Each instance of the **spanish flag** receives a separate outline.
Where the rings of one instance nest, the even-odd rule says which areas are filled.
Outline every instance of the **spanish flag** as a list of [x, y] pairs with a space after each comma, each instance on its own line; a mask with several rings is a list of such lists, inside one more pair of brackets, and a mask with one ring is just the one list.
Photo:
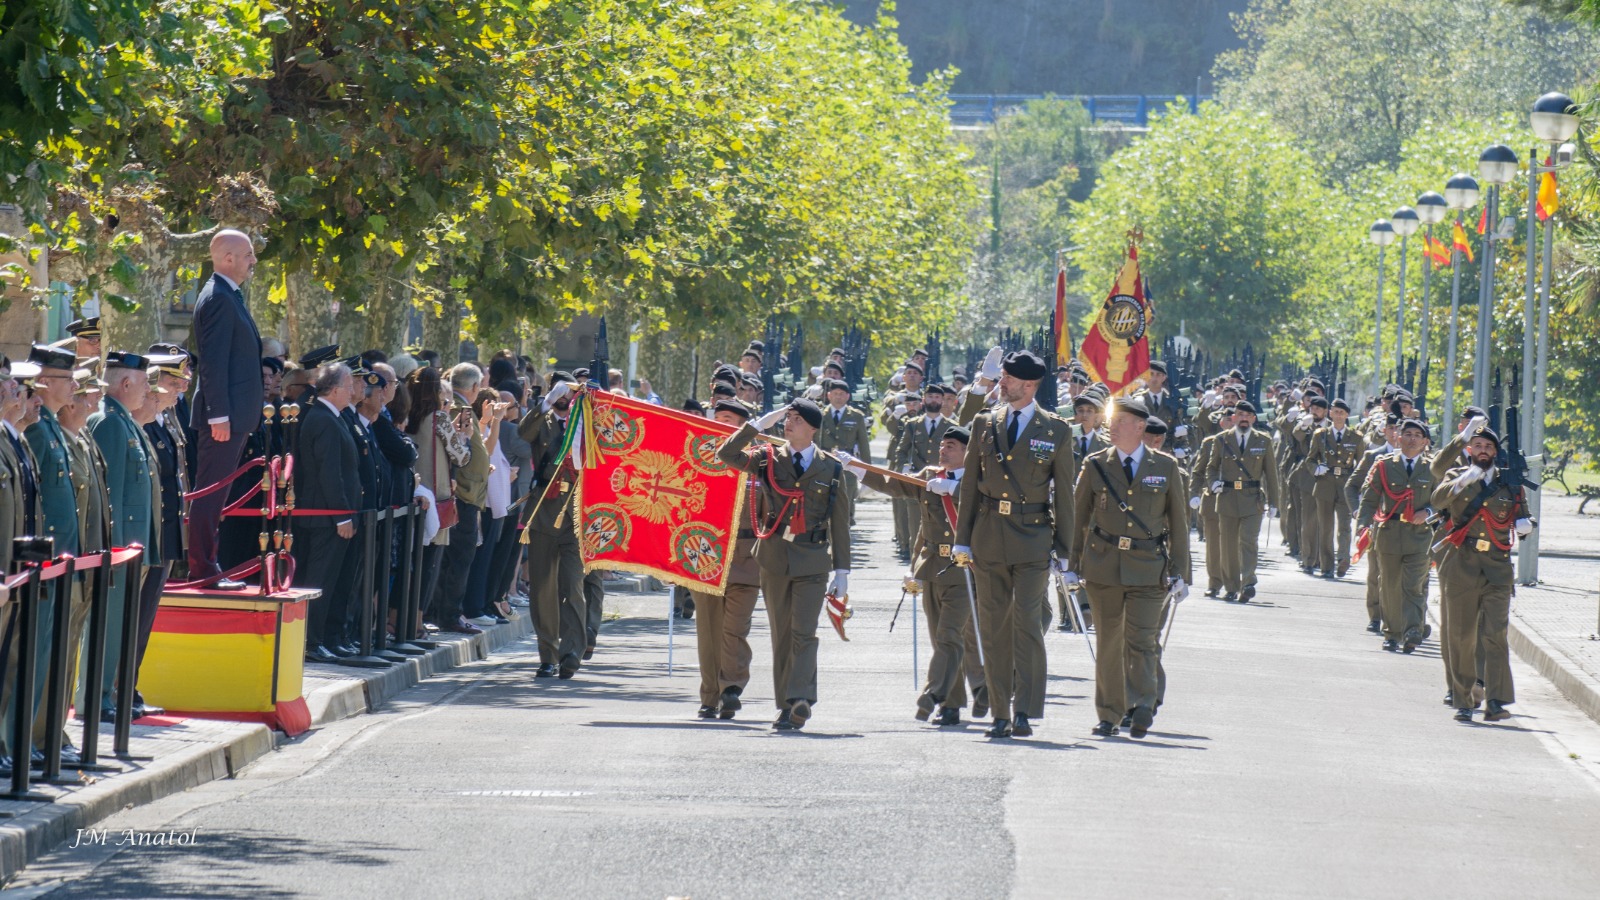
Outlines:
[[1429, 235], [1424, 235], [1424, 255], [1433, 262], [1435, 269], [1442, 268], [1450, 264], [1451, 258], [1450, 249], [1444, 242]]
[[1055, 288], [1055, 305], [1052, 323], [1055, 333], [1055, 361], [1057, 365], [1064, 365], [1071, 357], [1071, 343], [1067, 318], [1066, 295], [1066, 273], [1064, 263], [1058, 263], [1058, 269]]
[[1459, 220], [1453, 227], [1453, 245], [1454, 249], [1460, 251], [1470, 262], [1474, 261], [1473, 253], [1468, 241], [1466, 233]]
[[[1536, 198], [1536, 214], [1539, 221], [1544, 222], [1559, 209], [1559, 199], [1556, 176], [1554, 172], [1546, 172], [1541, 175]], [[1544, 166], [1551, 166], [1551, 160], [1547, 158]]]
[[1085, 337], [1079, 353], [1079, 360], [1093, 379], [1105, 383], [1114, 396], [1125, 395], [1141, 380], [1148, 376], [1150, 359], [1148, 327], [1152, 318], [1139, 265], [1137, 245], [1130, 240], [1127, 259], [1121, 268], [1093, 325]]

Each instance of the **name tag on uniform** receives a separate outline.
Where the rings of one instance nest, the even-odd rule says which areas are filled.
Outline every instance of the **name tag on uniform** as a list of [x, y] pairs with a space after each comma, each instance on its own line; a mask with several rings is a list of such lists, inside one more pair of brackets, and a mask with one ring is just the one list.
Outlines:
[[1479, 539], [1476, 543], [1476, 550], [1479, 552], [1489, 552], [1491, 545], [1489, 541], [1485, 539]]
[[1007, 500], [998, 501], [998, 512], [1002, 515], [1010, 515], [1012, 511], [1012, 503]]
[[952, 545], [948, 544], [940, 544], [938, 547], [938, 555], [943, 558], [949, 558], [952, 554]]

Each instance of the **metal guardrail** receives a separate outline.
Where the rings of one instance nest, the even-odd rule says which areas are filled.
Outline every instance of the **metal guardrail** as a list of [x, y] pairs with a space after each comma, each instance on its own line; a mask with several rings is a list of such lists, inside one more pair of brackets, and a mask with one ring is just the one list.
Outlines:
[[[1197, 112], [1199, 103], [1213, 99], [1208, 95], [1195, 96], [1175, 95], [1055, 95], [1055, 99], [1077, 101], [1087, 110], [1092, 121], [1114, 123], [1138, 127], [1147, 127], [1152, 117], [1157, 117], [1174, 102], [1182, 102], [1192, 112]], [[957, 126], [974, 126], [992, 123], [997, 116], [1020, 110], [1030, 101], [1046, 99], [1046, 94], [951, 94], [950, 122]]]

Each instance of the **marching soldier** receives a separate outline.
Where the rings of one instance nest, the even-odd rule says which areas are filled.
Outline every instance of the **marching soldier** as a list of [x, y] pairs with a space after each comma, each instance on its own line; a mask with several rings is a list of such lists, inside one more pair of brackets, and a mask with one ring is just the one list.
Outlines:
[[[872, 461], [870, 446], [870, 421], [867, 415], [849, 405], [851, 394], [849, 385], [841, 379], [825, 378], [820, 385], [828, 405], [823, 409], [823, 424], [816, 441], [819, 448], [830, 452], [842, 450], [869, 463]], [[845, 483], [854, 510], [858, 497], [859, 484], [857, 479], [851, 478]]]
[[1348, 427], [1349, 405], [1343, 398], [1332, 401], [1328, 423], [1312, 434], [1307, 460], [1301, 465], [1309, 470], [1313, 481], [1311, 523], [1306, 533], [1312, 538], [1306, 547], [1307, 554], [1306, 569], [1320, 569], [1324, 578], [1344, 577], [1350, 564], [1351, 525], [1353, 512], [1344, 489], [1345, 483], [1359, 463], [1364, 449], [1364, 440]]
[[[843, 467], [839, 460], [814, 445], [824, 414], [814, 402], [801, 398], [743, 425], [718, 448], [718, 458], [758, 478], [755, 557], [761, 568], [761, 588], [768, 614], [773, 646], [774, 700], [780, 712], [773, 729], [786, 732], [804, 727], [817, 701], [817, 625], [829, 590], [841, 598], [847, 597], [851, 539], [849, 528], [851, 502], [843, 487]], [[757, 435], [782, 421], [787, 446], [766, 446], [753, 453], [744, 449]]]
[[1219, 446], [1219, 442], [1232, 433], [1235, 422], [1236, 408], [1230, 404], [1219, 409], [1220, 415], [1215, 421], [1223, 430], [1204, 439], [1194, 460], [1194, 477], [1190, 484], [1190, 509], [1198, 511], [1201, 521], [1199, 532], [1205, 543], [1205, 561], [1208, 579], [1205, 597], [1216, 598], [1224, 595], [1225, 580], [1220, 533], [1220, 521], [1217, 509], [1218, 494], [1211, 491], [1205, 475]]
[[[943, 435], [951, 423], [943, 414], [949, 389], [939, 384], [930, 384], [925, 388], [920, 414], [907, 417], [902, 428], [898, 448], [898, 457], [893, 463], [904, 473], [914, 473], [937, 464]], [[914, 549], [923, 518], [919, 509], [919, 498], [913, 496], [899, 500], [907, 515], [906, 528], [911, 544]]]
[[1432, 532], [1427, 522], [1432, 512], [1431, 499], [1436, 482], [1424, 453], [1429, 438], [1426, 426], [1416, 419], [1406, 419], [1400, 425], [1400, 450], [1378, 460], [1367, 477], [1360, 507], [1360, 523], [1375, 530], [1372, 546], [1380, 558], [1380, 603], [1383, 614], [1385, 649], [1411, 653], [1432, 631], [1425, 621], [1426, 592]]
[[[697, 592], [693, 594], [693, 608], [700, 613], [696, 623], [699, 664], [701, 677], [699, 718], [732, 720], [742, 707], [741, 697], [750, 680], [750, 667], [753, 656], [748, 640], [760, 583], [760, 568], [755, 559], [755, 532], [742, 522], [728, 564], [731, 568], [724, 593], [720, 596]], [[733, 399], [723, 399], [714, 405], [713, 419], [726, 425], [738, 428], [750, 419], [749, 407]], [[746, 503], [755, 501], [747, 494]]]
[[1032, 735], [1031, 721], [1044, 714], [1046, 665], [1043, 631], [1045, 593], [1054, 551], [1056, 572], [1067, 573], [1073, 534], [1071, 429], [1067, 422], [1039, 407], [1034, 398], [1041, 379], [1050, 375], [1047, 366], [1030, 351], [1018, 351], [1006, 357], [998, 387], [1003, 406], [975, 418], [960, 486], [959, 519], [954, 550], [957, 564], [973, 566], [986, 680], [994, 722], [987, 734], [995, 738]]
[[532, 446], [530, 457], [534, 462], [533, 503], [527, 503], [524, 523], [529, 544], [528, 566], [540, 660], [536, 677], [558, 676], [568, 680], [576, 674], [587, 646], [587, 603], [583, 588], [584, 575], [579, 542], [570, 521], [577, 473], [571, 460], [559, 457], [570, 422], [571, 396], [575, 381], [571, 374], [559, 370], [550, 376], [551, 386], [538, 405], [529, 410], [518, 425], [518, 435]]
[[1213, 437], [1216, 445], [1208, 455], [1206, 469], [1196, 479], [1208, 484], [1216, 498], [1217, 532], [1226, 600], [1248, 602], [1256, 595], [1260, 532], [1263, 513], [1277, 506], [1280, 492], [1271, 438], [1254, 428], [1257, 412], [1250, 400], [1239, 400], [1235, 406], [1234, 427]]
[[[1142, 441], [1149, 413], [1144, 402], [1119, 398], [1110, 426], [1111, 447], [1090, 457], [1077, 484], [1074, 499], [1076, 520], [1085, 526], [1074, 531], [1072, 557], [1081, 568], [1097, 629], [1095, 707], [1100, 720], [1092, 732], [1105, 738], [1119, 733], [1118, 722], [1128, 716], [1132, 737], [1143, 738], [1150, 728], [1162, 690], [1158, 673], [1160, 625], [1168, 604], [1180, 603], [1187, 597], [1190, 563], [1186, 499], [1182, 473], [1176, 458], [1146, 448]], [[1067, 573], [1070, 582], [1079, 576]]]
[[1134, 396], [1145, 404], [1151, 416], [1159, 418], [1167, 425], [1168, 430], [1164, 437], [1163, 445], [1160, 449], [1182, 460], [1188, 455], [1187, 403], [1185, 399], [1168, 388], [1168, 367], [1164, 360], [1150, 360], [1149, 373], [1146, 378], [1146, 387]]
[[[1381, 459], [1398, 450], [1399, 418], [1392, 415], [1379, 418], [1383, 424], [1377, 433], [1383, 442], [1366, 450], [1357, 466], [1345, 484], [1346, 502], [1352, 509], [1360, 509], [1361, 496], [1373, 467]], [[1369, 622], [1367, 630], [1375, 634], [1382, 634], [1380, 593], [1381, 577], [1379, 569], [1380, 562], [1379, 555], [1374, 552], [1366, 552], [1367, 565], [1365, 604]], [[1370, 547], [1371, 535], [1368, 531], [1368, 539]]]
[[1309, 397], [1308, 414], [1298, 420], [1292, 433], [1294, 442], [1293, 457], [1297, 459], [1290, 470], [1291, 499], [1298, 510], [1297, 515], [1300, 525], [1300, 539], [1297, 545], [1301, 552], [1301, 570], [1307, 574], [1314, 574], [1316, 554], [1315, 548], [1320, 544], [1322, 537], [1319, 527], [1321, 521], [1316, 514], [1314, 465], [1310, 460], [1317, 437], [1328, 421], [1329, 403], [1320, 393]]
[[[1464, 465], [1473, 465], [1473, 458], [1467, 447], [1469, 439], [1488, 424], [1488, 418], [1481, 408], [1468, 405], [1458, 420], [1458, 433], [1432, 458], [1431, 469], [1437, 482], [1444, 482], [1452, 469]], [[1455, 706], [1455, 695], [1449, 675], [1452, 664], [1453, 645], [1447, 637], [1440, 640], [1441, 656], [1447, 669], [1445, 701], [1447, 705]], [[1479, 694], [1484, 683], [1485, 667], [1485, 648], [1481, 639], [1474, 654]], [[1439, 613], [1439, 620], [1442, 634], [1449, 635], [1451, 605], [1444, 603], [1442, 596]], [[1437, 542], [1433, 554], [1435, 567], [1442, 567], [1444, 551], [1449, 547], [1443, 542]], [[1480, 621], [1477, 630], [1481, 637], [1487, 630]], [[1445, 591], [1445, 585], [1441, 575], [1441, 596]], [[1481, 702], [1475, 693], [1474, 702]]]
[[1097, 392], [1083, 392], [1073, 399], [1074, 429], [1073, 445], [1074, 463], [1074, 483], [1088, 457], [1107, 448], [1110, 444], [1101, 425], [1105, 403]]
[[858, 472], [869, 486], [886, 494], [910, 498], [920, 505], [921, 521], [912, 571], [907, 576], [917, 582], [933, 648], [924, 689], [917, 699], [915, 718], [923, 722], [936, 715], [939, 726], [960, 724], [960, 711], [966, 702], [966, 682], [972, 685], [975, 718], [986, 705], [987, 695], [982, 667], [978, 664], [973, 627], [973, 610], [964, 571], [953, 564], [954, 528], [949, 512], [955, 509], [955, 499], [964, 471], [964, 462], [971, 435], [967, 429], [946, 424], [939, 440], [936, 464], [919, 469], [916, 474], [927, 482], [922, 488], [853, 466], [855, 460], [845, 459], [847, 470]]
[[[1505, 707], [1515, 701], [1507, 641], [1510, 598], [1513, 591], [1512, 532], [1520, 539], [1530, 535], [1534, 524], [1528, 516], [1523, 491], [1506, 485], [1504, 470], [1495, 466], [1500, 437], [1485, 424], [1480, 424], [1467, 442], [1470, 463], [1450, 470], [1445, 481], [1434, 489], [1430, 502], [1445, 514], [1447, 523], [1439, 566], [1441, 608], [1450, 610], [1442, 619], [1442, 644], [1451, 644], [1451, 653], [1445, 656], [1452, 697], [1456, 698], [1456, 720], [1470, 722], [1481, 690], [1487, 701], [1484, 721], [1500, 721], [1511, 716]], [[1480, 651], [1483, 659], [1481, 681], [1477, 661]]]

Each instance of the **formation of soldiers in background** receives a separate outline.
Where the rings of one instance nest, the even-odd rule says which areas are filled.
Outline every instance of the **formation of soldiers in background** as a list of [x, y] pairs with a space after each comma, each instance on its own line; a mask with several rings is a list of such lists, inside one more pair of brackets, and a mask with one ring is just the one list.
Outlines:
[[[1426, 615], [1430, 570], [1437, 567], [1447, 704], [1460, 721], [1506, 719], [1514, 696], [1506, 637], [1515, 538], [1531, 534], [1518, 451], [1505, 445], [1486, 410], [1469, 406], [1455, 422], [1434, 428], [1407, 389], [1392, 384], [1354, 410], [1335, 365], [1264, 386], [1263, 365], [1248, 352], [1225, 374], [1197, 379], [1194, 354], [1152, 361], [1145, 377], [1119, 398], [1075, 360], [1049, 371], [1040, 353], [994, 346], [978, 365], [955, 365], [946, 380], [935, 340], [905, 357], [880, 395], [865, 377], [865, 354], [858, 333], [810, 370], [798, 364], [799, 332], [783, 357], [783, 334], [770, 328], [733, 366], [719, 368], [711, 382], [717, 418], [747, 426], [729, 442], [752, 477], [754, 529], [741, 532], [738, 558], [774, 561], [736, 573], [737, 601], [696, 598], [719, 612], [701, 620], [702, 717], [731, 718], [749, 678], [748, 630], [757, 589], [791, 594], [808, 578], [808, 602], [782, 606], [783, 628], [774, 627], [776, 728], [802, 728], [816, 704], [816, 627], [826, 589], [843, 589], [849, 566], [847, 523], [830, 530], [807, 517], [816, 560], [796, 569], [799, 539], [786, 532], [798, 497], [852, 523], [860, 482], [890, 497], [894, 539], [908, 593], [920, 596], [933, 648], [916, 718], [955, 726], [969, 700], [974, 718], [992, 715], [991, 737], [1028, 736], [1044, 711], [1045, 631], [1054, 613], [1061, 631], [1095, 633], [1097, 734], [1145, 736], [1165, 696], [1161, 633], [1188, 592], [1190, 531], [1202, 542], [1206, 597], [1247, 604], [1257, 596], [1262, 545], [1276, 530], [1284, 552], [1307, 576], [1341, 580], [1362, 557], [1367, 561], [1366, 626], [1389, 650], [1408, 654], [1434, 636]], [[801, 498], [796, 488], [815, 465], [812, 447], [843, 465]], [[889, 438], [887, 456], [875, 465], [869, 443], [877, 425]], [[790, 442], [744, 449], [766, 431]], [[760, 549], [787, 539], [787, 556]], [[721, 648], [723, 662], [713, 665], [707, 648]]]

